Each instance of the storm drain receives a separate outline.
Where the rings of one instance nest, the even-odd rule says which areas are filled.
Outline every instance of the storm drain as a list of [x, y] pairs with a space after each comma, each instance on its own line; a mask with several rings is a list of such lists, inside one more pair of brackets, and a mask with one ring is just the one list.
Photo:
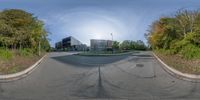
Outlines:
[[144, 65], [142, 64], [136, 64], [136, 67], [144, 67]]

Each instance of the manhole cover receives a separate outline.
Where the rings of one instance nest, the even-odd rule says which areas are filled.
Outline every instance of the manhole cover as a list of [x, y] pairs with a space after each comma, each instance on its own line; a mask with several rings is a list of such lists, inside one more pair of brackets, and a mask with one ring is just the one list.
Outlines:
[[136, 64], [136, 67], [143, 67], [145, 65], [141, 64]]

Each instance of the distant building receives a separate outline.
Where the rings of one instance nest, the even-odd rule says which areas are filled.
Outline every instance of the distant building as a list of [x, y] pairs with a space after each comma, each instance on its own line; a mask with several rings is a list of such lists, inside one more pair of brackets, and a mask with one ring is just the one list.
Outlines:
[[55, 45], [55, 48], [58, 49], [63, 49], [62, 42], [61, 40], [59, 43], [58, 41]]
[[56, 43], [55, 46], [57, 50], [61, 50], [74, 51], [83, 51], [87, 49], [87, 46], [84, 44], [83, 44], [78, 40], [71, 36], [69, 37], [65, 37], [67, 38], [62, 39], [62, 41]]
[[90, 50], [93, 51], [102, 51], [112, 49], [112, 41], [110, 40], [105, 40], [95, 39], [91, 39], [90, 42]]

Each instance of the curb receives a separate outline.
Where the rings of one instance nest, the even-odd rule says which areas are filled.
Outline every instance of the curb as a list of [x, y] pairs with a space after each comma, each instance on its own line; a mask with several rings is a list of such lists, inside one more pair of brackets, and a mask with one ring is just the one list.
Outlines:
[[166, 71], [172, 75], [180, 79], [193, 82], [200, 82], [200, 75], [189, 74], [187, 73], [183, 73], [171, 67], [166, 64], [154, 53], [153, 54], [158, 61], [165, 66], [163, 66], [163, 67], [165, 71]]
[[37, 65], [39, 65], [43, 59], [47, 56], [47, 54], [45, 55], [39, 60], [34, 64], [32, 65], [28, 68], [20, 72], [14, 73], [14, 74], [0, 75], [0, 82], [6, 82], [20, 79], [30, 74], [33, 70], [37, 68]]

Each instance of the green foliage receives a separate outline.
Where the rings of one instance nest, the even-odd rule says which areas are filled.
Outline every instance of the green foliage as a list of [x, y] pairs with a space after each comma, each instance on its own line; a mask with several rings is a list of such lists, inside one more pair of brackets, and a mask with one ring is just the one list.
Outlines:
[[168, 50], [164, 49], [157, 49], [154, 51], [161, 53], [165, 55], [170, 55], [175, 53], [176, 52], [172, 49], [166, 49]]
[[146, 50], [147, 48], [143, 41], [141, 40], [134, 41], [128, 40], [123, 41], [120, 45], [120, 49], [123, 50]]
[[0, 58], [4, 60], [8, 60], [12, 58], [13, 57], [13, 53], [9, 50], [1, 48], [0, 49]]
[[134, 44], [133, 42], [133, 46], [134, 48], [132, 49], [139, 50], [146, 50], [147, 48], [144, 43], [143, 41], [139, 40], [137, 40]]
[[123, 41], [120, 45], [120, 49], [126, 50], [130, 50], [131, 47], [130, 42], [132, 41], [128, 40]]
[[36, 50], [38, 50], [38, 46], [40, 42], [41, 44], [41, 49], [48, 50], [50, 46], [47, 37], [48, 34], [44, 27], [44, 25], [42, 21], [38, 19], [36, 18], [38, 17], [33, 16], [33, 14], [27, 12], [19, 9], [8, 9], [0, 12], [0, 47], [2, 47], [12, 49], [17, 49], [30, 48]]
[[115, 41], [113, 41], [112, 48], [116, 50], [120, 49], [119, 48], [119, 42]]
[[184, 46], [182, 50], [180, 52], [183, 56], [183, 57], [188, 59], [197, 58], [199, 59], [200, 57], [200, 48], [194, 45], [190, 44], [189, 44], [185, 46]]
[[160, 20], [153, 23], [149, 32], [151, 33], [147, 34], [148, 41], [154, 49], [155, 48], [161, 48], [168, 49], [170, 46], [170, 42], [174, 39], [178, 37], [178, 34], [176, 34], [176, 30], [175, 28], [176, 28], [175, 24], [176, 20], [172, 18], [165, 17], [161, 18], [160, 19]]
[[170, 45], [170, 49], [168, 50], [171, 50], [171, 54], [175, 54], [179, 52], [180, 52], [181, 49], [185, 46], [189, 44], [189, 41], [188, 41], [184, 39], [182, 40], [176, 40], [172, 41]]
[[185, 58], [189, 59], [196, 58], [200, 58], [199, 54], [200, 40], [200, 13], [199, 11], [195, 11], [183, 10], [182, 11], [178, 11], [175, 15], [176, 16], [168, 17], [163, 17], [153, 23], [150, 28], [149, 33], [146, 34], [146, 38], [148, 39], [148, 42], [153, 49], [163, 53], [164, 54], [180, 54]]
[[185, 39], [193, 44], [198, 45], [200, 46], [200, 33], [192, 32], [191, 32], [187, 34], [185, 38]]
[[22, 56], [30, 56], [28, 57], [33, 56], [34, 52], [33, 50], [28, 48], [24, 48], [24, 49], [19, 50], [19, 54]]

